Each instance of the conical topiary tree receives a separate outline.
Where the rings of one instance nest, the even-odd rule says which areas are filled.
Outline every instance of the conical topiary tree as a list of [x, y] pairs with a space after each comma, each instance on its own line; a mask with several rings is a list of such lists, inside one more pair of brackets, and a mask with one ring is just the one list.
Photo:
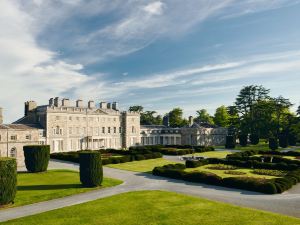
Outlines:
[[240, 134], [239, 137], [239, 144], [244, 147], [245, 146], [247, 146], [248, 139], [248, 135], [246, 134]]
[[35, 173], [36, 172], [42, 172], [47, 170], [49, 162], [50, 156], [50, 146], [48, 145], [30, 145], [28, 146], [24, 146], [23, 148], [25, 159], [25, 164], [28, 171], [31, 172]]
[[259, 142], [259, 135], [254, 133], [252, 134], [250, 134], [250, 141], [252, 145], [257, 145]]
[[227, 135], [229, 136], [226, 136], [226, 141], [225, 148], [227, 149], [231, 149], [235, 148], [236, 142], [235, 136], [231, 135]]
[[6, 205], [12, 203], [13, 203], [17, 190], [17, 167], [16, 160], [13, 158], [1, 158], [0, 156], [0, 205]]
[[102, 164], [101, 155], [99, 152], [91, 151], [84, 151], [79, 154], [80, 172], [80, 180], [83, 186], [90, 187], [100, 186], [102, 182], [103, 178], [103, 171]]
[[271, 137], [273, 138], [269, 138], [269, 148], [272, 150], [277, 150], [278, 148], [278, 142], [277, 138]]
[[281, 148], [285, 148], [288, 147], [288, 137], [286, 135], [282, 134], [283, 135], [279, 135], [279, 145]]

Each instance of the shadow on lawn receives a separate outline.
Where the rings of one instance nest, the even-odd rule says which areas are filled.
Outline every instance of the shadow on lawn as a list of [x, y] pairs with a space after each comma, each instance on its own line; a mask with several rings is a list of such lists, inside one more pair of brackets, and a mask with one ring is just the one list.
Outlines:
[[17, 186], [17, 190], [19, 191], [23, 191], [40, 190], [54, 190], [67, 189], [78, 188], [82, 188], [84, 187], [80, 184], [59, 184], [55, 185], [40, 185], [22, 186]]

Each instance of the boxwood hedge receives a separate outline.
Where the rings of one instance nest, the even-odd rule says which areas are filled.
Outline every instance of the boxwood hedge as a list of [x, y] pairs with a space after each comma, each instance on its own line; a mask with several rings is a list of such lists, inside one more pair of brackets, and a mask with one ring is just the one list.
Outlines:
[[4, 205], [8, 204], [13, 203], [16, 194], [17, 188], [17, 168], [16, 159], [12, 158], [0, 157], [0, 205]]
[[48, 145], [27, 145], [29, 146], [24, 146], [23, 148], [25, 159], [25, 164], [28, 171], [31, 172], [35, 173], [36, 172], [42, 172], [47, 170], [50, 157], [50, 146]]
[[101, 159], [101, 155], [99, 152], [89, 151], [84, 151], [86, 152], [82, 152], [79, 154], [80, 174], [80, 180], [83, 186], [87, 187], [91, 187], [100, 186], [103, 180], [103, 171]]
[[[111, 157], [102, 159], [102, 165], [113, 164], [123, 163], [138, 160], [150, 159], [161, 158], [162, 154], [158, 152], [153, 152], [142, 154], [136, 154], [136, 152], [132, 151], [126, 151], [120, 150], [110, 149], [108, 150], [94, 150], [94, 152], [109, 153], [116, 153], [121, 155], [123, 156], [117, 157]], [[56, 159], [78, 163], [79, 163], [79, 154], [82, 152], [89, 151], [91, 150], [86, 150], [82, 151], [72, 152], [52, 153], [50, 157], [54, 159]]]
[[287, 173], [284, 177], [280, 178], [272, 179], [265, 179], [249, 177], [228, 177], [223, 179], [215, 174], [207, 172], [203, 172], [195, 171], [190, 172], [184, 171], [185, 167], [182, 163], [181, 165], [166, 165], [162, 167], [155, 167], [151, 173], [156, 176], [161, 176], [170, 178], [184, 180], [186, 181], [203, 183], [228, 187], [232, 188], [236, 188], [259, 192], [268, 194], [272, 194], [281, 193], [287, 190], [300, 181], [300, 169], [295, 170]]

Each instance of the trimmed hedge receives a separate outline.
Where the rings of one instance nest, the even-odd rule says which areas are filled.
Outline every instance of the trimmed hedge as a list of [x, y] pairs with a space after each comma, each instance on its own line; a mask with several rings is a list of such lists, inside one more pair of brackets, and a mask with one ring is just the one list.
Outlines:
[[192, 148], [196, 151], [195, 152], [199, 153], [204, 152], [215, 151], [215, 148], [212, 146], [195, 146]]
[[91, 151], [84, 151], [86, 152], [82, 152], [79, 154], [80, 174], [80, 180], [83, 186], [87, 187], [91, 187], [100, 186], [103, 180], [103, 170], [102, 166], [101, 155], [99, 152]]
[[229, 135], [227, 136], [226, 137], [226, 141], [225, 148], [228, 149], [234, 149], [236, 144], [235, 136]]
[[259, 142], [259, 136], [256, 134], [250, 134], [250, 141], [252, 145], [257, 145]]
[[6, 205], [14, 202], [15, 197], [17, 190], [17, 166], [16, 159], [12, 158], [1, 158], [0, 156], [0, 205]]
[[42, 172], [47, 171], [48, 166], [50, 157], [50, 146], [48, 145], [27, 145], [29, 146], [24, 146], [23, 148], [25, 159], [25, 164], [28, 171], [31, 172], [35, 173], [38, 172]]
[[129, 151], [136, 152], [137, 154], [141, 154], [139, 153], [147, 151], [154, 152], [159, 152], [166, 155], [182, 155], [191, 154], [195, 152], [199, 152], [199, 153], [203, 152], [212, 151], [216, 150], [211, 146], [202, 146], [182, 145], [164, 145], [166, 146], [160, 145], [154, 145], [152, 146], [137, 146], [131, 147], [130, 146]]
[[248, 135], [244, 134], [240, 134], [239, 137], [239, 144], [244, 147], [247, 146], [248, 140]]
[[223, 178], [223, 179], [215, 174], [207, 172], [200, 172], [196, 171], [188, 172], [184, 171], [184, 165], [181, 164], [181, 166], [172, 165], [166, 165], [162, 167], [155, 167], [151, 173], [156, 176], [161, 176], [170, 178], [184, 180], [186, 181], [203, 183], [228, 187], [232, 188], [236, 188], [259, 192], [268, 194], [272, 194], [281, 193], [286, 190], [287, 190], [300, 181], [300, 169], [289, 172], [282, 178], [270, 179], [265, 179], [249, 177], [233, 177]]
[[282, 148], [287, 148], [288, 146], [288, 139], [286, 135], [279, 135], [279, 146]]
[[222, 182], [223, 186], [233, 188], [243, 189], [246, 190], [260, 192], [267, 194], [276, 194], [277, 192], [277, 190], [275, 184], [271, 181], [273, 180], [268, 180], [256, 178], [246, 177], [226, 177], [228, 178], [223, 178]]
[[185, 161], [186, 168], [195, 168], [201, 166], [206, 165], [210, 162], [206, 159], [201, 159], [203, 160], [186, 160], [186, 163]]
[[269, 148], [274, 151], [274, 150], [278, 149], [278, 142], [277, 138], [269, 138]]
[[[115, 153], [120, 154], [121, 152], [124, 156], [117, 157], [113, 157], [102, 159], [102, 165], [112, 164], [116, 164], [128, 162], [138, 160], [150, 159], [161, 158], [162, 154], [158, 152], [152, 152], [146, 151], [149, 153], [141, 154], [136, 154], [135, 151], [126, 151], [120, 150], [111, 149], [107, 150], [93, 150], [94, 152], [109, 153]], [[91, 151], [89, 150], [85, 150], [83, 151], [71, 152], [53, 153], [51, 154], [51, 158], [60, 160], [69, 161], [77, 163], [79, 163], [79, 154], [82, 152]]]

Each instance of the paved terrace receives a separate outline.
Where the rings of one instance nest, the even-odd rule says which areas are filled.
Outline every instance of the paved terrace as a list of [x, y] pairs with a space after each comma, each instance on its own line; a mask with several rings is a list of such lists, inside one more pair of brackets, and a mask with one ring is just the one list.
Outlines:
[[[110, 188], [103, 189], [52, 200], [19, 207], [0, 210], [0, 222], [23, 217], [65, 207], [87, 202], [101, 198], [132, 191], [147, 190], [162, 190], [175, 192], [195, 196], [202, 197], [213, 200], [232, 204], [247, 207], [283, 214], [300, 218], [300, 186], [299, 184], [287, 192], [277, 195], [268, 195], [247, 191], [202, 184], [198, 184], [154, 176], [150, 174], [133, 172], [127, 171], [104, 167], [104, 176], [119, 179], [125, 181], [121, 185]], [[49, 169], [65, 169], [78, 170], [78, 165], [73, 163], [64, 162], [55, 160], [50, 160]]]

